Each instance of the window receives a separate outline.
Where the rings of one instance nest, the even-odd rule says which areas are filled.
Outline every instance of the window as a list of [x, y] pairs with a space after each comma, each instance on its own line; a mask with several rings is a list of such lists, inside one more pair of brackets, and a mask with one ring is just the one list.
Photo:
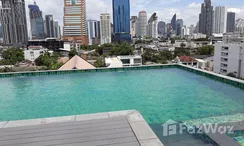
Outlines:
[[73, 5], [76, 4], [76, 0], [71, 0], [71, 4]]
[[134, 59], [134, 63], [136, 64], [141, 63], [141, 59]]
[[121, 59], [122, 63], [125, 64], [130, 64], [130, 59]]
[[222, 52], [221, 55], [224, 56], [228, 56], [228, 53], [226, 53]]
[[221, 67], [225, 67], [225, 68], [229, 65], [222, 63], [221, 63]]

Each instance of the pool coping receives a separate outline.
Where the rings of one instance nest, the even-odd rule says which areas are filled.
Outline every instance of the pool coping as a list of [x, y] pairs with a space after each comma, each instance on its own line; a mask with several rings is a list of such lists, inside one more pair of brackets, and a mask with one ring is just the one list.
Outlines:
[[5, 128], [12, 128], [26, 126], [35, 126], [44, 124], [59, 123], [65, 122], [84, 121], [95, 120], [104, 119], [108, 119], [118, 117], [126, 117], [127, 120], [139, 143], [142, 146], [164, 146], [149, 126], [141, 114], [136, 110], [125, 110], [123, 111], [116, 111], [100, 113], [88, 114], [78, 115], [68, 116], [58, 117], [44, 118], [34, 119], [24, 120], [10, 121], [0, 122], [0, 129]]
[[20, 77], [21, 76], [32, 76], [51, 75], [55, 75], [70, 74], [81, 73], [100, 72], [114, 72], [132, 70], [145, 70], [156, 69], [173, 68], [177, 68], [181, 69], [200, 75], [207, 77], [213, 80], [220, 81], [220, 82], [228, 84], [234, 86], [238, 88], [244, 89], [244, 81], [239, 79], [234, 78], [222, 75], [212, 72], [200, 69], [185, 65], [181, 64], [158, 64], [157, 65], [153, 65], [133, 66], [128, 67], [108, 68], [97, 68], [93, 69], [77, 70], [53, 70], [41, 71], [37, 71], [31, 72], [33, 71], [23, 72], [4, 73], [0, 73], [0, 78]]
[[204, 70], [197, 68], [196, 68], [189, 66], [181, 64], [177, 64], [180, 66], [182, 66], [186, 68], [192, 69], [203, 72], [204, 73], [205, 73], [217, 76], [221, 78], [225, 78], [226, 79], [231, 80], [242, 83], [244, 84], [244, 80], [239, 79], [227, 76], [215, 73], [216, 72], [212, 72]]

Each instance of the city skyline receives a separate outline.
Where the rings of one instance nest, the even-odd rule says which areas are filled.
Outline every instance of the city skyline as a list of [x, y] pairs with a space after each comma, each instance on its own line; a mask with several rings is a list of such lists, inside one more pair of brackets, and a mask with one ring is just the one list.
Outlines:
[[[147, 11], [148, 19], [155, 12], [157, 13], [159, 21], [163, 21], [169, 23], [175, 12], [177, 15], [177, 19], [183, 19], [186, 25], [189, 26], [192, 24], [195, 26], [198, 20], [198, 15], [201, 10], [201, 3], [203, 3], [203, 0], [161, 0], [159, 4], [152, 4], [159, 1], [151, 0], [130, 0], [131, 6], [131, 16], [137, 16], [140, 11], [143, 10]], [[46, 0], [35, 0], [42, 11], [44, 15], [52, 14], [54, 16], [54, 20], [58, 21], [61, 27], [63, 26], [63, 0], [52, 0], [54, 1]], [[87, 20], [92, 19], [99, 20], [100, 14], [107, 12], [112, 16], [112, 0], [87, 0]], [[244, 19], [244, 2], [237, 0], [230, 1], [224, 0], [221, 1], [217, 0], [211, 0], [214, 7], [219, 5], [228, 7], [228, 10], [236, 13], [236, 19], [240, 18]], [[26, 8], [29, 4], [33, 4], [34, 0], [26, 0]], [[27, 15], [28, 23], [28, 30], [30, 30], [29, 17]], [[52, 9], [54, 8], [60, 8], [60, 11], [57, 11], [57, 9]], [[180, 1], [181, 5], [178, 7]], [[111, 21], [112, 23], [112, 18]]]

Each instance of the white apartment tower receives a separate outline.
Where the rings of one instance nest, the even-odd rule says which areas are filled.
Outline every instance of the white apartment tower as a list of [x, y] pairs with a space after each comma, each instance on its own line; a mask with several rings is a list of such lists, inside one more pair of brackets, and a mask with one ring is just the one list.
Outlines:
[[222, 6], [217, 6], [215, 9], [214, 13], [214, 17], [213, 32], [216, 33], [226, 33], [227, 23], [227, 8]]
[[156, 14], [157, 13], [154, 13], [150, 18], [148, 21], [148, 36], [151, 36], [153, 38], [157, 38], [158, 36], [158, 28], [157, 30], [158, 20], [157, 22], [158, 18]]
[[226, 43], [220, 42], [222, 43], [217, 43], [215, 44], [214, 63], [214, 72], [217, 73], [221, 74], [226, 75], [229, 73], [234, 73], [237, 77], [242, 78], [244, 78], [244, 43]]
[[111, 43], [111, 27], [110, 18], [110, 14], [108, 13], [104, 13], [100, 15], [100, 30], [101, 40], [101, 44]]
[[142, 38], [146, 36], [147, 36], [147, 15], [146, 11], [142, 10], [144, 11], [140, 11], [138, 16], [139, 26], [138, 32], [137, 36], [141, 36]]

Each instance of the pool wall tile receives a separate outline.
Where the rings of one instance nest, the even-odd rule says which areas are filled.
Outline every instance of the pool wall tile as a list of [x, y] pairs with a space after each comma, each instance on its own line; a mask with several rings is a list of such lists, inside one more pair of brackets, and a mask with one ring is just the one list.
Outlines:
[[137, 70], [147, 70], [154, 69], [173, 68], [177, 68], [181, 69], [200, 75], [205, 76], [211, 79], [225, 83], [239, 88], [244, 89], [244, 81], [239, 80], [224, 76], [221, 76], [215, 73], [210, 72], [194, 68], [189, 66], [178, 64], [174, 64], [172, 65], [158, 65], [138, 66], [133, 67], [113, 68], [98, 68], [94, 69], [78, 70], [73, 70], [57, 71], [59, 70], [51, 71], [44, 71], [30, 72], [26, 72], [6, 73], [0, 73], [0, 78], [18, 77], [21, 76], [33, 76], [52, 75], [72, 74], [80, 73], [89, 72], [116, 72], [120, 71]]

